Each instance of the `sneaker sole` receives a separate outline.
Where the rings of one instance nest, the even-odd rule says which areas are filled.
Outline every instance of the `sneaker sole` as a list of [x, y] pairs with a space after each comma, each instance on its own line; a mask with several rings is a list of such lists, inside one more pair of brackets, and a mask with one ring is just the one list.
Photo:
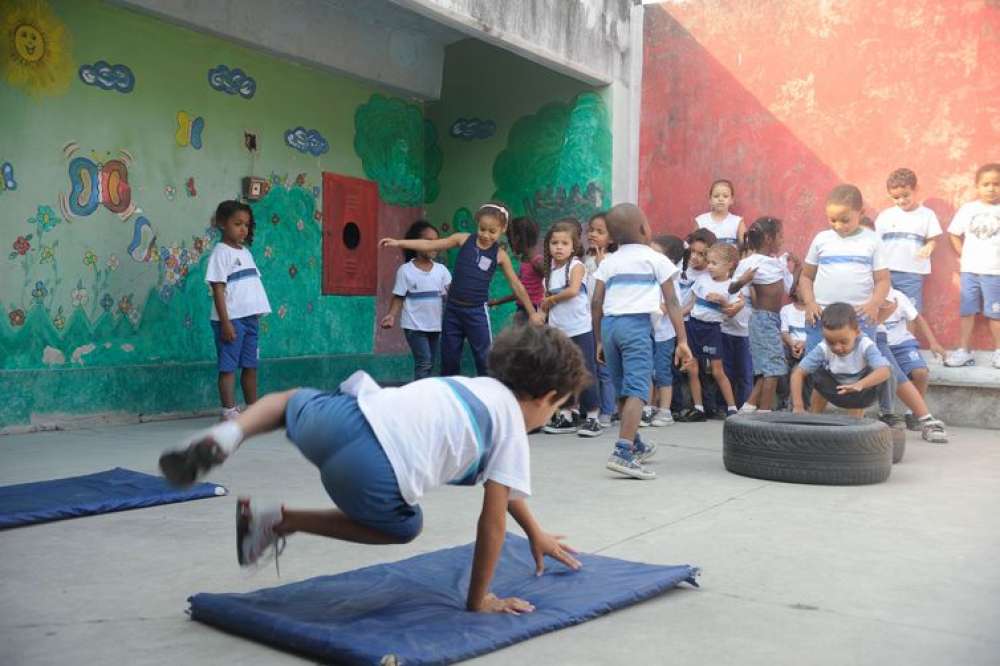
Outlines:
[[572, 434], [577, 432], [577, 428], [553, 428], [543, 427], [542, 431], [547, 434]]
[[611, 471], [621, 474], [628, 477], [640, 480], [650, 480], [656, 477], [655, 473], [636, 470], [618, 465], [614, 463], [610, 462], [606, 464], [606, 468]]
[[975, 359], [971, 359], [961, 364], [950, 364], [946, 362], [944, 363], [945, 367], [962, 367], [975, 366], [976, 364]]
[[583, 437], [590, 438], [597, 437], [604, 433], [600, 431], [579, 430], [575, 432], [579, 437]]
[[930, 435], [922, 435], [923, 439], [931, 443], [942, 444], [948, 443], [948, 439], [946, 434], [934, 434]]
[[213, 442], [200, 442], [190, 446], [186, 449], [173, 451], [160, 455], [159, 466], [163, 475], [171, 485], [184, 487], [192, 485], [201, 475], [222, 462], [221, 452], [217, 444]]

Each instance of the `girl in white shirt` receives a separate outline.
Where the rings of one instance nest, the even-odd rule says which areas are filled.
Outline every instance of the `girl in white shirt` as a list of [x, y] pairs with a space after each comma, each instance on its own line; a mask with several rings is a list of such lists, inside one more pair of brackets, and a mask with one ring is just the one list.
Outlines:
[[[601, 262], [611, 253], [615, 251], [617, 246], [612, 240], [608, 231], [604, 211], [593, 214], [587, 224], [587, 249], [583, 260], [587, 272], [585, 280], [588, 295], [588, 299], [592, 298], [596, 279], [594, 275]], [[616, 405], [617, 401], [610, 373], [605, 363], [596, 363], [597, 372], [596, 377], [600, 408], [599, 421], [603, 426], [610, 426], [612, 417], [616, 412]]]
[[729, 212], [734, 200], [734, 187], [730, 180], [718, 179], [711, 184], [709, 195], [711, 210], [696, 217], [695, 222], [697, 228], [706, 228], [714, 233], [718, 241], [741, 246], [746, 229], [742, 218]]

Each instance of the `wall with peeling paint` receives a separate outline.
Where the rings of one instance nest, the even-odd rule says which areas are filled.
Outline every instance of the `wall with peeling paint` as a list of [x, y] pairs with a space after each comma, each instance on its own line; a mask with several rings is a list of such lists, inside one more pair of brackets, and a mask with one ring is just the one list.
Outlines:
[[[733, 0], [665, 4], [646, 6], [640, 165], [640, 202], [657, 229], [682, 234], [693, 228], [693, 216], [707, 210], [707, 187], [717, 177], [733, 179], [736, 189], [735, 211], [751, 221], [764, 213], [786, 220], [786, 244], [801, 257], [815, 233], [824, 228], [823, 200], [830, 188], [840, 182], [855, 182], [865, 195], [869, 216], [890, 205], [883, 183], [893, 169], [905, 166], [917, 171], [921, 197], [946, 226], [958, 206], [974, 197], [973, 177], [977, 164], [1000, 160], [1000, 77], [996, 76], [997, 45], [1000, 40], [1000, 6], [994, 1], [972, 0], [950, 3], [928, 0], [900, 3], [889, 0], [768, 0], [752, 3]], [[926, 312], [933, 330], [946, 346], [957, 341], [958, 260], [943, 237], [933, 255], [933, 273], [926, 288]], [[975, 347], [992, 347], [980, 325]]]

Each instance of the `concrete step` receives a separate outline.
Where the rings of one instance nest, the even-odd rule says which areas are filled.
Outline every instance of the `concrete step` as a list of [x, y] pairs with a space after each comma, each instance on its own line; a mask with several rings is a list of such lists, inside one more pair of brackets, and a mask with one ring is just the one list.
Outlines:
[[956, 368], [947, 367], [925, 349], [923, 354], [930, 370], [930, 383], [926, 400], [931, 411], [949, 425], [996, 429], [1000, 429], [1000, 370], [991, 366], [992, 352], [974, 352], [976, 365]]

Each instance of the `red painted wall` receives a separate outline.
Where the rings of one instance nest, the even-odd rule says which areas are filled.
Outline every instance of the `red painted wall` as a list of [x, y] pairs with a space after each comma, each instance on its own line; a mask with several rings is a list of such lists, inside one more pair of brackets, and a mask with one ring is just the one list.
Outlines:
[[[957, 207], [974, 197], [973, 174], [979, 163], [1000, 160], [1000, 54], [1000, 3], [995, 0], [911, 0], [905, 4], [889, 0], [759, 0], [714, 0], [702, 2], [670, 2], [645, 7], [639, 201], [657, 230], [686, 235], [696, 214], [707, 211], [708, 185], [719, 176], [735, 181], [737, 212], [749, 221], [765, 213], [785, 219], [787, 246], [801, 257], [815, 233], [825, 228], [822, 205], [829, 188], [843, 181], [860, 186], [871, 217], [890, 204], [883, 183], [893, 169], [904, 166], [915, 169], [924, 203], [936, 211], [945, 229]], [[958, 259], [943, 236], [933, 256], [933, 272], [925, 292], [925, 315], [945, 346], [957, 342]], [[992, 348], [980, 322], [974, 347]]]

